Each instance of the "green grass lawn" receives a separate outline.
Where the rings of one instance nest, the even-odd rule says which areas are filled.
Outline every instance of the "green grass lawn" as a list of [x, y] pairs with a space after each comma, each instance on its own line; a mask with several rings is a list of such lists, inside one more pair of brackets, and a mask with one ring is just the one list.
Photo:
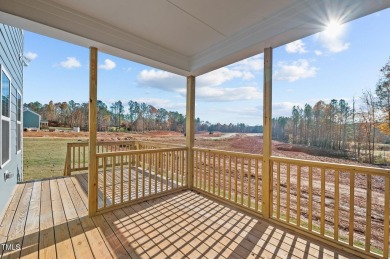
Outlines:
[[74, 139], [56, 138], [24, 138], [23, 154], [24, 176], [23, 180], [26, 181], [54, 177], [59, 176], [63, 176], [63, 172], [65, 163], [66, 149], [66, 144], [69, 142], [74, 142]]

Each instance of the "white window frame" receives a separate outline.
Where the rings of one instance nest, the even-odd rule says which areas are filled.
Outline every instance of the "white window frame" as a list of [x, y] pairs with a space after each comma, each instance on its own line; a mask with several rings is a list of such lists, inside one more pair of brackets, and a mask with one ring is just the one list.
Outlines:
[[[17, 131], [16, 133], [16, 148], [17, 154], [21, 153], [23, 144], [23, 136], [22, 132], [23, 132], [22, 126], [23, 114], [23, 97], [19, 89], [17, 89], [16, 99], [16, 132], [18, 127], [17, 126], [20, 125], [19, 130], [19, 136]], [[18, 111], [19, 107], [18, 106], [18, 96], [20, 95], [21, 104], [20, 109], [20, 119], [19, 121], [18, 115]], [[20, 148], [18, 151], [18, 146], [19, 138], [20, 136]]]
[[[9, 137], [10, 141], [9, 148], [8, 153], [9, 151], [9, 158], [6, 162], [1, 161], [0, 164], [0, 168], [2, 168], [6, 165], [11, 161], [11, 115], [12, 117], [11, 108], [11, 102], [12, 104], [11, 98], [12, 94], [11, 89], [12, 89], [11, 85], [12, 85], [11, 77], [5, 69], [4, 66], [0, 65], [0, 110], [2, 107], [2, 77], [3, 71], [7, 78], [8, 78], [10, 83], [9, 86], [9, 92], [10, 96], [9, 101], [9, 117], [3, 116], [1, 110], [0, 113], [1, 117], [0, 122], [0, 136], [2, 136], [2, 121], [8, 121], [9, 123]], [[0, 147], [0, 159], [2, 159], [2, 147]]]

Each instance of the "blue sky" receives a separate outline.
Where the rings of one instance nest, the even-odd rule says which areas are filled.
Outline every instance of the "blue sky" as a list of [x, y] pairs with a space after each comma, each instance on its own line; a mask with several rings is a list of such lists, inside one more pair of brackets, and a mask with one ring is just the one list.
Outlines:
[[[390, 8], [340, 26], [332, 25], [329, 30], [274, 49], [273, 58], [273, 116], [290, 116], [292, 105], [313, 104], [319, 100], [344, 99], [351, 103], [353, 97], [358, 98], [365, 89], [374, 89], [379, 77], [379, 70], [390, 58], [390, 34], [387, 27], [390, 22]], [[30, 65], [25, 69], [24, 86], [24, 103], [36, 101], [43, 103], [73, 100], [80, 103], [88, 101], [88, 72], [89, 49], [25, 31], [25, 55], [31, 59]], [[196, 78], [196, 116], [208, 122], [235, 123], [241, 122], [251, 125], [262, 125], [262, 115], [263, 55], [260, 54]], [[126, 103], [130, 100], [147, 103], [159, 108], [185, 113], [185, 78], [163, 71], [99, 52], [98, 98], [108, 104], [118, 100]]]

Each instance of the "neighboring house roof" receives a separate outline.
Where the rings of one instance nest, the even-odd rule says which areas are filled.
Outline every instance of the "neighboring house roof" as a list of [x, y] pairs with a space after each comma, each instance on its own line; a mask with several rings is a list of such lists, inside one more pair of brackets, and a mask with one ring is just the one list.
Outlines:
[[267, 47], [277, 47], [324, 30], [332, 19], [344, 23], [390, 7], [390, 0], [345, 0], [341, 1], [329, 0], [298, 0], [293, 1], [283, 0], [264, 1], [186, 0], [153, 1], [149, 0], [103, 1], [87, 0], [80, 1], [58, 0], [42, 0], [38, 1], [24, 0], [2, 0], [0, 7], [0, 21], [11, 25], [87, 47], [93, 46], [106, 53], [186, 76], [191, 75], [197, 76], [262, 52]]
[[39, 116], [40, 119], [41, 117], [42, 116], [37, 113], [29, 109], [27, 109], [25, 108], [23, 112], [25, 113], [26, 112], [32, 113], [33, 114]]

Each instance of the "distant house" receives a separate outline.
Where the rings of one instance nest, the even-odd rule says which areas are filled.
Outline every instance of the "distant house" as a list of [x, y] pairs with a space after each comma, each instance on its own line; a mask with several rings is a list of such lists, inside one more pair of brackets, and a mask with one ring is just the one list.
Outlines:
[[48, 121], [46, 120], [41, 120], [40, 125], [40, 129], [46, 129], [50, 126], [48, 126]]
[[23, 114], [22, 110], [23, 82], [23, 69], [25, 62], [23, 54], [23, 47], [24, 35], [22, 30], [8, 25], [0, 24], [0, 96], [1, 115], [0, 132], [1, 139], [0, 158], [0, 174], [1, 178], [0, 185], [0, 210], [2, 210], [9, 199], [17, 182], [22, 180], [23, 176], [22, 149], [22, 129]]
[[24, 129], [40, 129], [41, 125], [41, 116], [37, 113], [28, 109], [25, 109], [23, 113], [23, 125]]

